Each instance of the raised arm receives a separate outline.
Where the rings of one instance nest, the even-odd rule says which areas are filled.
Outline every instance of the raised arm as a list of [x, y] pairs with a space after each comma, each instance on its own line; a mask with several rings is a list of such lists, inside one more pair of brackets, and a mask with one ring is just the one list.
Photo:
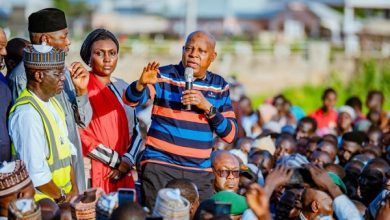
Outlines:
[[73, 84], [75, 88], [76, 97], [75, 98], [76, 103], [72, 104], [73, 111], [75, 112], [76, 123], [81, 127], [86, 127], [92, 119], [92, 108], [89, 101], [88, 94], [88, 90], [87, 88], [89, 80], [89, 73], [83, 65], [79, 62], [73, 62], [68, 68], [71, 78]]
[[124, 102], [129, 105], [133, 107], [145, 104], [149, 98], [153, 98], [155, 94], [155, 90], [154, 85], [158, 82], [159, 67], [159, 63], [155, 61], [149, 64], [144, 68], [139, 80], [136, 81], [130, 84], [128, 88], [127, 88], [123, 97]]

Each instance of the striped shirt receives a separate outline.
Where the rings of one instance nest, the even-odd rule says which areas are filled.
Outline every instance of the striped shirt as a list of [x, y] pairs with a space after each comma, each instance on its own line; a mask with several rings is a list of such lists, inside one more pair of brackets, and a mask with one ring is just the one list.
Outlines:
[[192, 111], [185, 110], [181, 102], [182, 92], [185, 91], [184, 68], [181, 64], [161, 67], [158, 76], [158, 83], [153, 85], [149, 85], [141, 92], [136, 90], [136, 81], [131, 84], [127, 89], [124, 98], [125, 102], [131, 106], [135, 106], [145, 104], [149, 98], [154, 98], [152, 114], [152, 123], [147, 135], [146, 146], [141, 164], [149, 162], [165, 164], [190, 170], [203, 170], [210, 171], [211, 163], [210, 156], [213, 145], [214, 133], [229, 143], [233, 142], [237, 134], [237, 125], [231, 102], [229, 95], [229, 86], [225, 80], [220, 76], [207, 71], [205, 78], [201, 80], [197, 79], [193, 82], [193, 89], [201, 91], [204, 97], [218, 110], [216, 115], [211, 119], [206, 118], [203, 111], [192, 105]]

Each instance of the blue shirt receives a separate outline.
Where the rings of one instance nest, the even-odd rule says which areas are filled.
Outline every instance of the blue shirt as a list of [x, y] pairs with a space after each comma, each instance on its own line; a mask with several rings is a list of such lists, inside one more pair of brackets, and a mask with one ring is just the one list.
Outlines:
[[128, 88], [124, 97], [128, 104], [132, 106], [143, 105], [149, 98], [153, 98], [152, 123], [147, 135], [146, 147], [143, 157], [143, 163], [150, 162], [154, 163], [165, 164], [190, 170], [201, 170], [210, 171], [211, 163], [210, 156], [215, 133], [225, 141], [230, 143], [234, 141], [237, 133], [237, 128], [235, 116], [229, 95], [229, 86], [225, 80], [220, 76], [207, 71], [205, 79], [198, 79], [193, 82], [193, 89], [201, 91], [203, 95], [218, 111], [216, 115], [211, 119], [207, 119], [203, 111], [193, 106], [190, 111], [185, 110], [181, 102], [182, 93], [185, 89], [184, 68], [181, 63], [178, 65], [170, 65], [160, 68], [159, 82], [153, 85], [149, 85], [141, 92], [136, 91], [136, 82], [133, 82]]

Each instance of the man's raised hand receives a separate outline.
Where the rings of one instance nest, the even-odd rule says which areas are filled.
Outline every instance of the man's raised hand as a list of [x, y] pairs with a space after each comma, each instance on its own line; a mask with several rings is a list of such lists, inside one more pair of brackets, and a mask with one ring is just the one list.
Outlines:
[[148, 83], [149, 84], [155, 84], [157, 81], [157, 75], [159, 72], [159, 62], [155, 61], [151, 62], [153, 63], [147, 63], [149, 64], [145, 67], [144, 68], [142, 73], [141, 76], [137, 82], [136, 88], [138, 91], [142, 91]]

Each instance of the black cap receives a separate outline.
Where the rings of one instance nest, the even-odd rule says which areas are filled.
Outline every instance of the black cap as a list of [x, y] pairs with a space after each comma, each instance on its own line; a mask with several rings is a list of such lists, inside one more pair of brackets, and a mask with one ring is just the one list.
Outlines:
[[67, 28], [67, 24], [65, 16], [65, 14], [62, 10], [55, 8], [48, 8], [32, 13], [28, 18], [28, 28], [29, 32], [36, 33], [45, 33], [58, 31]]

